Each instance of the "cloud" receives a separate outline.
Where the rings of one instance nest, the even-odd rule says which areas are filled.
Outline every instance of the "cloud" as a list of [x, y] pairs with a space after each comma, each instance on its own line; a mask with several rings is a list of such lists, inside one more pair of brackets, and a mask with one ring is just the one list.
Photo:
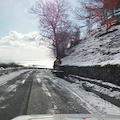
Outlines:
[[15, 31], [11, 31], [10, 33], [9, 31], [9, 36], [7, 36], [3, 37], [0, 41], [0, 46], [4, 46], [8, 47], [6, 46], [11, 47], [9, 46], [13, 47], [13, 46], [18, 48], [19, 47], [25, 48], [30, 47], [36, 47], [34, 48], [38, 47], [40, 40], [42, 37], [43, 36], [40, 36], [38, 32], [32, 32], [28, 34], [22, 34]]
[[22, 61], [49, 61], [53, 60], [51, 56], [51, 51], [46, 47], [42, 45], [39, 45], [40, 41], [40, 39], [43, 37], [37, 32], [33, 32], [26, 34], [22, 34], [15, 31], [11, 31], [8, 36], [3, 37], [0, 41], [0, 58], [1, 60], [5, 60]]

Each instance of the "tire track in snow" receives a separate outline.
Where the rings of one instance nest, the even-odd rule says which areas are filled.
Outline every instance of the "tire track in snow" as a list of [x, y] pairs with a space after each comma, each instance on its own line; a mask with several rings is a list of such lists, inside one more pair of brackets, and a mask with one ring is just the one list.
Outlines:
[[6, 75], [1, 76], [0, 79], [0, 86], [4, 85], [5, 84], [9, 81], [13, 79], [21, 74], [25, 72], [29, 71], [31, 70], [19, 70], [21, 71], [16, 71]]
[[37, 76], [37, 80], [39, 84], [42, 84], [42, 88], [45, 94], [51, 98], [52, 102], [52, 106], [54, 106], [47, 112], [50, 113], [55, 114], [56, 110], [58, 109], [56, 104], [52, 97], [51, 93], [50, 92], [45, 84], [45, 82], [41, 81], [38, 75]]

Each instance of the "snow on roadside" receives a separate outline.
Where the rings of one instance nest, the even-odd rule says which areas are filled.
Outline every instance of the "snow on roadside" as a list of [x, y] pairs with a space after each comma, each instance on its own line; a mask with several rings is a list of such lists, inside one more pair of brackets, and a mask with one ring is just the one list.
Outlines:
[[[108, 82], [104, 82], [101, 80], [94, 79], [82, 77], [75, 75], [69, 75], [72, 76], [68, 78], [76, 83], [82, 83], [83, 84], [84, 83], [88, 86], [86, 87], [90, 87], [95, 90], [106, 95], [113, 97], [117, 99], [120, 99], [120, 86], [116, 85], [113, 84]], [[86, 80], [84, 81], [80, 81], [76, 78], [80, 78], [82, 80]], [[103, 84], [103, 86], [105, 85], [108, 87], [106, 88], [107, 87], [102, 87]], [[97, 85], [97, 83], [100, 83], [100, 85]], [[93, 81], [96, 83], [91, 83]]]
[[0, 67], [0, 70], [9, 70], [20, 69], [22, 67], [11, 67], [3, 68], [5, 67]]
[[30, 71], [30, 72], [26, 74], [25, 78], [21, 81], [22, 80], [17, 80], [14, 84], [10, 85], [6, 90], [6, 92], [12, 92], [10, 91], [15, 92], [16, 92], [16, 90], [19, 85], [20, 84], [24, 84], [27, 79], [32, 71]]
[[112, 91], [114, 90], [110, 88], [110, 89], [99, 86], [88, 82], [86, 82], [84, 83], [88, 86], [86, 87], [90, 87], [95, 90], [106, 95], [113, 97], [117, 99], [120, 99], [120, 92], [118, 91]]
[[80, 98], [86, 103], [87, 103], [85, 107], [88, 107], [85, 109], [88, 109], [90, 113], [96, 113], [96, 111], [101, 114], [114, 115], [120, 115], [120, 108], [104, 100], [93, 93], [85, 91], [81, 86], [80, 88], [80, 84], [72, 83], [72, 84], [68, 82], [63, 79], [56, 77], [49, 71], [44, 71], [48, 74], [47, 75], [46, 77], [53, 82], [54, 82], [54, 84], [59, 86], [60, 87], [65, 88], [70, 91], [72, 96], [74, 92], [74, 96], [76, 93], [76, 97], [80, 96], [78, 97]]
[[0, 67], [0, 70], [5, 70], [14, 69], [10, 67], [9, 69], [9, 67], [7, 68]]
[[[105, 82], [101, 80], [94, 79], [90, 78], [82, 77], [75, 75], [70, 75], [73, 77], [80, 78], [82, 80], [94, 81], [94, 82], [103, 84], [104, 85], [108, 85], [108, 86], [120, 89], [120, 86], [107, 82]], [[72, 79], [73, 79], [73, 78], [72, 77]]]
[[0, 86], [4, 85], [5, 84], [9, 81], [16, 77], [25, 72], [29, 71], [31, 70], [19, 70], [21, 71], [16, 71], [9, 74], [4, 75], [0, 76]]
[[6, 68], [0, 67], [0, 70], [4, 70]]

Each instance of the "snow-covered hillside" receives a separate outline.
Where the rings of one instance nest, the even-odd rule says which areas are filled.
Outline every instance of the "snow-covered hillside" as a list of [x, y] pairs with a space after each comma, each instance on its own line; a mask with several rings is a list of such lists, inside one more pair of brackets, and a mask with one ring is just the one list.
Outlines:
[[120, 25], [116, 25], [118, 26], [113, 26], [109, 31], [109, 33], [105, 34], [105, 31], [101, 31], [96, 34], [92, 37], [85, 40], [83, 40], [76, 46], [67, 52], [67, 57], [66, 57], [62, 59], [62, 65], [77, 66], [86, 66], [103, 65], [101, 66], [108, 64], [120, 64]]

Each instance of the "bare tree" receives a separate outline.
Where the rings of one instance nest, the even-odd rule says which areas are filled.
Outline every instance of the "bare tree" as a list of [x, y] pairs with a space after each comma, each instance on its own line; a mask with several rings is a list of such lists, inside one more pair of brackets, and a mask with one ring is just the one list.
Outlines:
[[85, 0], [78, 0], [78, 4], [80, 5], [75, 8], [75, 12], [76, 18], [82, 22], [83, 25], [84, 23], [84, 26], [87, 26], [88, 32], [89, 33], [90, 33], [91, 27], [91, 15], [90, 11], [89, 11], [86, 9], [87, 5], [89, 2], [88, 0], [84, 1]]
[[59, 45], [57, 35], [58, 32], [64, 28], [69, 24], [68, 20], [68, 16], [67, 9], [68, 11], [67, 2], [64, 0], [57, 0], [51, 1], [53, 0], [47, 0], [43, 2], [40, 0], [36, 2], [35, 6], [32, 6], [30, 9], [30, 13], [35, 14], [38, 16], [39, 20], [39, 24], [40, 24], [39, 28], [40, 30], [44, 30], [44, 33], [46, 33], [45, 37], [46, 36], [53, 40], [53, 46], [55, 54], [55, 56], [59, 58], [59, 53], [58, 55], [59, 50], [57, 49], [59, 49]]
[[65, 27], [63, 27], [57, 31], [56, 36], [57, 36], [58, 46], [58, 53], [60, 57], [60, 58], [65, 57], [65, 52], [67, 48], [67, 46], [69, 42], [69, 40], [72, 34], [72, 24], [70, 22], [67, 24], [63, 26]]
[[98, 24], [100, 20], [100, 11], [102, 4], [101, 5], [101, 0], [78, 0], [79, 6], [76, 7], [75, 12], [76, 16], [78, 20], [83, 21], [84, 24], [87, 28], [87, 33], [89, 34], [91, 31], [94, 25], [94, 24]]

